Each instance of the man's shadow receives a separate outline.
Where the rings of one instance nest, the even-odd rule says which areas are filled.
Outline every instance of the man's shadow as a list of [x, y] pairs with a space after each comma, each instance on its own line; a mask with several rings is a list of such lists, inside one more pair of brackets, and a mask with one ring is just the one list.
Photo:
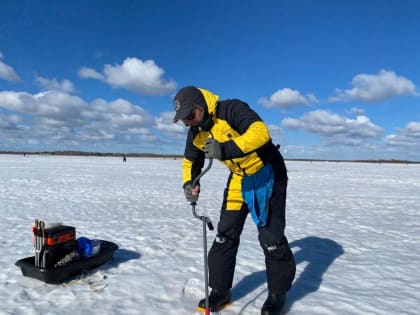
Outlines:
[[[308, 262], [304, 269], [295, 280], [288, 294], [284, 313], [288, 311], [294, 303], [309, 294], [318, 290], [322, 282], [323, 275], [333, 263], [335, 259], [344, 253], [343, 247], [333, 240], [312, 236], [291, 242], [290, 245], [294, 253], [295, 260], [297, 265], [303, 262]], [[234, 300], [240, 299], [266, 282], [266, 275], [265, 270], [255, 272], [245, 277], [235, 285], [232, 291], [232, 296]], [[259, 294], [256, 298], [265, 293], [266, 295], [266, 290]], [[251, 300], [245, 307], [252, 302]]]
[[344, 253], [343, 247], [336, 242], [330, 239], [322, 238], [311, 236], [300, 240], [294, 241], [289, 245], [293, 250], [297, 266], [300, 262], [306, 262], [308, 263], [297, 279], [296, 278], [291, 289], [288, 293], [286, 305], [286, 309], [289, 310], [295, 302], [316, 291], [320, 288], [323, 276], [336, 259]]

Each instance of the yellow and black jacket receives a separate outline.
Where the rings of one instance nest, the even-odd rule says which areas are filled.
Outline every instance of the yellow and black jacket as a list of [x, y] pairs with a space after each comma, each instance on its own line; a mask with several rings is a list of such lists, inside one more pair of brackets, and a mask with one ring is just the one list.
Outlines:
[[188, 132], [183, 162], [183, 184], [184, 186], [199, 175], [204, 164], [205, 157], [204, 148], [205, 141], [209, 138], [213, 138], [222, 144], [222, 157], [221, 162], [225, 164], [231, 171], [231, 176], [239, 178], [235, 181], [240, 181], [240, 177], [254, 174], [262, 168], [267, 163], [271, 164], [273, 168], [275, 180], [287, 179], [287, 173], [283, 159], [277, 147], [272, 143], [268, 129], [257, 113], [250, 108], [248, 104], [239, 100], [235, 99], [220, 101], [218, 96], [204, 89], [199, 89], [203, 95], [207, 105], [205, 118], [200, 127], [191, 127]]

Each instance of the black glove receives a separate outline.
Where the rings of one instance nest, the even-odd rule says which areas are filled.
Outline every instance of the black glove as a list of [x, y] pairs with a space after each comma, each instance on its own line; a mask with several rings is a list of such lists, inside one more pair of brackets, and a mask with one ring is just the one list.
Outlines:
[[198, 199], [200, 191], [200, 189], [199, 185], [195, 186], [195, 188], [192, 187], [192, 183], [189, 183], [184, 186], [184, 193], [187, 201], [190, 202], [196, 202]]
[[205, 152], [208, 158], [214, 158], [220, 160], [222, 159], [222, 146], [219, 142], [212, 138], [208, 139], [207, 139], [205, 143]]

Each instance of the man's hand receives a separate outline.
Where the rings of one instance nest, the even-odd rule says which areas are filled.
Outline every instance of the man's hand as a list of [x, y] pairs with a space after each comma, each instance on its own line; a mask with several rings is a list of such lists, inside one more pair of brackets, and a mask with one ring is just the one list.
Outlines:
[[198, 199], [200, 191], [200, 186], [198, 185], [194, 187], [193, 188], [191, 183], [189, 183], [184, 186], [184, 190], [185, 196], [187, 201], [193, 203], [191, 202], [196, 202]]
[[214, 158], [220, 160], [222, 159], [222, 148], [220, 143], [214, 139], [212, 138], [208, 139], [207, 139], [205, 143], [205, 152], [208, 158]]

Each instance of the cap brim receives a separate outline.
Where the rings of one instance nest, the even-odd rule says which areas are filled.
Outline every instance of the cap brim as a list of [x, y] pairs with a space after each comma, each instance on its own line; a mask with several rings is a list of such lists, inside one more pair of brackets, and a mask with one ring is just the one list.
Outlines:
[[173, 119], [173, 123], [177, 123], [180, 119], [176, 117], [178, 116], [176, 114], [175, 117]]
[[191, 112], [192, 111], [188, 108], [184, 109], [182, 109], [177, 112], [173, 119], [174, 124], [175, 123], [188, 117]]

